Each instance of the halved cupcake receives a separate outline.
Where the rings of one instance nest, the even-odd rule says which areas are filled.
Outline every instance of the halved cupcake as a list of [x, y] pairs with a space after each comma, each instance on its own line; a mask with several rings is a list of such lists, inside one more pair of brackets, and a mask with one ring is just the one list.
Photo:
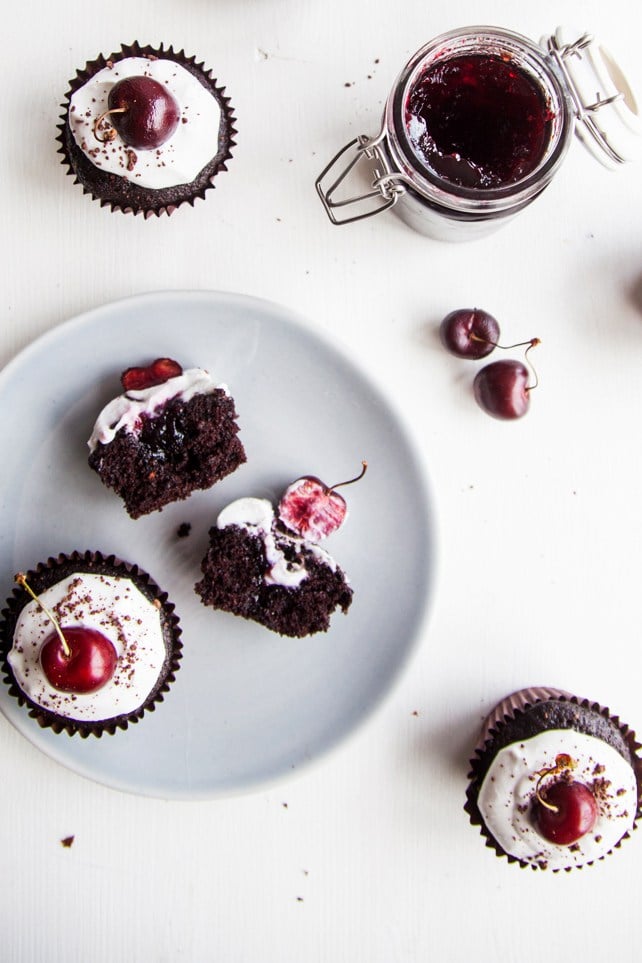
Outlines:
[[174, 359], [158, 358], [149, 365], [127, 369], [120, 377], [124, 392], [109, 402], [99, 414], [88, 442], [90, 451], [88, 463], [104, 483], [121, 497], [132, 519], [159, 510], [168, 504], [187, 498], [193, 491], [206, 489], [238, 468], [246, 459], [244, 447], [238, 436], [237, 416], [234, 401], [225, 385], [217, 383], [205, 369], [195, 367], [184, 370]]

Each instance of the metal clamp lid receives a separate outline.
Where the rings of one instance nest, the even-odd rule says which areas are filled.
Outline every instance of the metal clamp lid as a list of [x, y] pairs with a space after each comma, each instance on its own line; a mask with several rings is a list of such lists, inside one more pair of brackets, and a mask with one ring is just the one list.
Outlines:
[[[332, 223], [337, 225], [345, 224], [364, 219], [394, 206], [400, 196], [406, 189], [403, 183], [403, 176], [391, 170], [380, 148], [386, 132], [382, 129], [374, 139], [361, 134], [342, 148], [333, 158], [315, 181], [317, 192]], [[336, 200], [336, 193], [351, 172], [359, 164], [370, 169], [371, 189], [362, 193]], [[338, 176], [326, 187], [322, 184], [344, 155], [354, 149], [354, 155], [339, 171]], [[358, 212], [342, 217], [337, 211], [348, 206], [360, 204], [363, 209]]]
[[554, 35], [546, 39], [544, 43], [563, 75], [572, 98], [577, 121], [576, 132], [580, 140], [601, 163], [612, 169], [628, 161], [636, 159], [642, 154], [642, 126], [636, 99], [622, 70], [609, 53], [589, 33], [570, 41], [571, 31], [559, 26]]

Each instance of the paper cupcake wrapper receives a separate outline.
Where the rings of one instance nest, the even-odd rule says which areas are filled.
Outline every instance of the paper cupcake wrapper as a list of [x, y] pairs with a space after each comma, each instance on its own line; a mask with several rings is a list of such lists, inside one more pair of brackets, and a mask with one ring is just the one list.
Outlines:
[[[638, 792], [638, 806], [632, 830], [637, 828], [637, 821], [642, 813], [642, 759], [638, 754], [642, 746], [636, 740], [634, 732], [607, 708], [595, 702], [577, 697], [563, 690], [545, 686], [525, 688], [516, 691], [497, 704], [482, 723], [481, 731], [470, 762], [469, 782], [464, 808], [473, 826], [478, 826], [488, 848], [493, 849], [497, 856], [505, 857], [509, 863], [518, 863], [521, 868], [540, 869], [536, 863], [523, 861], [503, 850], [487, 829], [477, 806], [477, 797], [484, 777], [494, 755], [494, 743], [501, 738], [502, 731], [530, 707], [542, 702], [552, 701], [567, 702], [597, 714], [609, 723], [614, 730], [618, 732], [628, 752], [635, 775]], [[610, 852], [620, 847], [623, 841], [629, 837], [630, 832], [626, 832]], [[564, 867], [565, 872], [584, 867]], [[562, 868], [553, 868], [551, 872], [561, 872]], [[583, 866], [590, 866], [593, 862], [586, 862]], [[604, 859], [608, 853], [598, 859]]]
[[0, 644], [2, 652], [2, 670], [11, 695], [27, 708], [28, 713], [43, 728], [50, 728], [57, 733], [79, 734], [83, 738], [93, 735], [99, 737], [106, 733], [113, 735], [118, 730], [126, 730], [129, 724], [138, 723], [146, 712], [153, 711], [169, 689], [179, 668], [182, 655], [181, 630], [174, 606], [150, 575], [136, 565], [97, 551], [87, 551], [82, 553], [61, 554], [37, 565], [35, 569], [25, 573], [27, 581], [35, 592], [40, 593], [73, 573], [95, 573], [116, 575], [129, 578], [150, 601], [158, 601], [166, 650], [166, 658], [155, 686], [141, 706], [132, 712], [101, 721], [91, 722], [66, 718], [36, 704], [20, 689], [15, 680], [8, 658], [12, 645], [15, 625], [21, 611], [32, 598], [22, 587], [16, 586], [0, 617]]
[[518, 690], [500, 701], [488, 715], [482, 724], [476, 749], [482, 750], [498, 725], [511, 718], [519, 711], [523, 711], [529, 706], [539, 702], [554, 699], [571, 699], [572, 695], [565, 691], [549, 687], [531, 687]]
[[[106, 57], [102, 55], [86, 64], [69, 83], [69, 89], [65, 96], [57, 140], [60, 144], [61, 163], [68, 168], [67, 173], [75, 177], [74, 183], [80, 183], [84, 191], [103, 206], [122, 213], [143, 214], [144, 218], [171, 214], [185, 202], [193, 206], [196, 198], [204, 199], [207, 191], [213, 188], [216, 175], [227, 170], [227, 163], [232, 156], [232, 150], [236, 143], [236, 118], [229, 98], [203, 62], [197, 63], [195, 57], [187, 57], [184, 51], [175, 52], [172, 46], [155, 48], [135, 42], [129, 45], [121, 44], [121, 51]], [[218, 103], [221, 113], [217, 154], [201, 171], [195, 180], [187, 184], [156, 190], [142, 187], [95, 167], [76, 143], [68, 123], [68, 114], [72, 95], [95, 74], [110, 64], [129, 57], [148, 57], [172, 60], [190, 72], [207, 88]]]

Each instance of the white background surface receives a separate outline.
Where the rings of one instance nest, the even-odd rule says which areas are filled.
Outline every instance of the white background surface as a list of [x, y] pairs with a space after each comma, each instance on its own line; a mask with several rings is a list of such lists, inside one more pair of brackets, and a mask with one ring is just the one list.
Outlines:
[[[520, 685], [549, 683], [601, 701], [642, 732], [639, 631], [642, 311], [641, 168], [606, 173], [575, 144], [554, 182], [536, 204], [504, 230], [471, 246], [447, 246], [420, 238], [390, 215], [342, 229], [330, 227], [313, 191], [314, 177], [336, 149], [359, 132], [373, 133], [397, 71], [423, 42], [445, 29], [486, 20], [536, 38], [562, 21], [595, 31], [618, 53], [641, 90], [639, 4], [629, 2], [519, 5], [498, 0], [431, 5], [413, 0], [389, 9], [358, 0], [168, 0], [114, 1], [95, 10], [71, 0], [63, 5], [36, 2], [10, 6], [4, 14], [2, 196], [3, 364], [39, 334], [80, 312], [119, 297], [160, 288], [209, 288], [243, 292], [281, 302], [336, 339], [384, 389], [404, 416], [422, 454], [435, 489], [441, 545], [437, 599], [416, 658], [378, 715], [338, 752], [298, 778], [257, 794], [221, 801], [182, 803], [131, 797], [93, 784], [50, 762], [0, 718], [3, 785], [0, 795], [2, 960], [12, 961], [368, 961], [463, 960], [639, 959], [637, 925], [642, 858], [639, 833], [606, 862], [570, 875], [525, 872], [491, 856], [462, 812], [468, 758], [480, 719], [499, 698]], [[145, 221], [104, 211], [65, 176], [56, 153], [55, 125], [68, 80], [85, 61], [133, 40], [182, 46], [212, 67], [237, 107], [239, 134], [235, 156], [208, 199], [167, 219]], [[477, 304], [496, 314], [509, 341], [537, 335], [540, 385], [527, 418], [514, 424], [495, 423], [476, 408], [469, 391], [474, 369], [445, 355], [435, 337], [436, 323], [450, 309]], [[66, 850], [59, 841], [72, 833], [75, 844]]]

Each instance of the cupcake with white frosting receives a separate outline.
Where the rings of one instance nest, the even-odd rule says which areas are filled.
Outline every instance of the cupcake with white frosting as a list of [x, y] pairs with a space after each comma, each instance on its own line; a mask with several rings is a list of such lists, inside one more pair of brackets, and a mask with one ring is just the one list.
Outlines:
[[147, 573], [134, 564], [90, 551], [47, 559], [33, 570], [16, 576], [16, 585], [0, 620], [0, 643], [4, 673], [10, 692], [41, 726], [82, 736], [112, 734], [138, 721], [164, 699], [180, 665], [181, 649], [179, 620], [167, 596]]
[[472, 762], [465, 808], [473, 825], [479, 826], [488, 846], [512, 862], [535, 869], [569, 870], [591, 864], [612, 852], [630, 834], [640, 813], [642, 797], [642, 761], [634, 734], [604, 707], [555, 688], [537, 687], [518, 691], [499, 703], [485, 720]]
[[227, 95], [203, 64], [171, 48], [134, 45], [122, 45], [121, 51], [89, 62], [71, 82], [64, 102], [59, 137], [63, 162], [88, 194], [113, 210], [150, 215], [171, 214], [180, 204], [204, 197], [218, 173], [225, 170], [235, 142], [235, 118]]

